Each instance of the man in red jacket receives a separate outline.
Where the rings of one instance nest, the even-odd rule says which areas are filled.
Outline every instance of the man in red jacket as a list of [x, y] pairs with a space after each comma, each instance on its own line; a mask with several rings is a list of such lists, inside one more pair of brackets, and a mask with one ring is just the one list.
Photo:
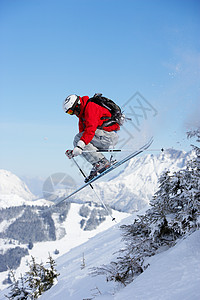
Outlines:
[[75, 156], [82, 155], [87, 161], [93, 165], [93, 167], [88, 178], [85, 180], [87, 181], [91, 179], [99, 173], [102, 173], [106, 168], [110, 167], [111, 164], [101, 152], [97, 152], [97, 150], [103, 150], [107, 149], [116, 145], [118, 141], [118, 137], [117, 132], [120, 128], [119, 124], [114, 122], [109, 125], [107, 121], [111, 118], [111, 114], [109, 110], [89, 100], [88, 96], [81, 97], [76, 95], [69, 95], [65, 100], [63, 104], [63, 108], [66, 113], [72, 115], [76, 115], [79, 119], [79, 133], [75, 136], [74, 141], [74, 150], [66, 150], [66, 155], [70, 158]]

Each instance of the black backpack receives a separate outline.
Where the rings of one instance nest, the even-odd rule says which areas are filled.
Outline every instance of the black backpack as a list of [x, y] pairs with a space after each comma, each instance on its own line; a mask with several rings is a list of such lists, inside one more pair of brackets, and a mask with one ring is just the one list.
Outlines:
[[[103, 97], [101, 93], [96, 93], [93, 97], [88, 100], [86, 105], [90, 102], [93, 102], [109, 110], [111, 114], [111, 117], [103, 117], [100, 119], [104, 119], [108, 120], [104, 122], [101, 126], [101, 128], [110, 126], [116, 123], [117, 123], [120, 125], [122, 125], [124, 121], [125, 117], [121, 110], [121, 108], [113, 101], [112, 100], [105, 97]], [[84, 107], [86, 108], [86, 106]]]

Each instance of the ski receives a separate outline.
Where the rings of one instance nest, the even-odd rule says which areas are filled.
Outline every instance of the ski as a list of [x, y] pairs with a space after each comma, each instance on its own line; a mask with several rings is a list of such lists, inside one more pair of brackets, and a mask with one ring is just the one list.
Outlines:
[[76, 194], [77, 193], [93, 183], [104, 176], [120, 166], [134, 157], [138, 155], [144, 151], [148, 148], [149, 148], [153, 141], [153, 137], [151, 137], [151, 139], [145, 144], [140, 148], [132, 153], [121, 160], [112, 165], [107, 169], [103, 172], [84, 184], [76, 190], [67, 196], [63, 198], [55, 204], [52, 206], [58, 206], [65, 201]]

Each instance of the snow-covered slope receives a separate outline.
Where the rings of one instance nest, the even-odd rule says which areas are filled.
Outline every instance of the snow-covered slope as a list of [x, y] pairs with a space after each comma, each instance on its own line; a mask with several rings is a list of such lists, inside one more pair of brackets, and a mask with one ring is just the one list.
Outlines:
[[130, 300], [161, 300], [196, 300], [200, 299], [200, 231], [198, 230], [187, 238], [182, 240], [174, 247], [165, 252], [155, 256], [151, 259], [149, 268], [143, 273], [132, 283], [113, 297], [100, 297], [99, 300], [119, 300], [123, 299]]
[[[169, 169], [172, 172], [179, 170], [185, 166], [186, 162], [193, 154], [171, 149], [168, 149], [158, 155], [148, 154], [134, 158], [122, 168], [118, 171], [118, 169], [111, 174], [113, 178], [110, 179], [108, 184], [106, 175], [101, 182], [95, 183], [96, 189], [101, 196], [103, 201], [113, 208], [121, 211], [132, 212], [141, 209], [148, 204], [158, 187], [158, 179], [162, 172]], [[94, 201], [94, 196], [88, 187], [87, 194], [87, 200]], [[76, 199], [84, 199], [81, 193], [76, 196]], [[117, 171], [118, 173], [112, 174]]]
[[[121, 239], [121, 233], [117, 225], [105, 231], [102, 231], [114, 224], [109, 218], [94, 231], [86, 232], [80, 229], [80, 222], [81, 218], [78, 212], [80, 208], [78, 204], [73, 204], [65, 223], [67, 234], [58, 241], [40, 243], [36, 243], [30, 253], [40, 261], [41, 259], [45, 262], [49, 251], [56, 258], [61, 255], [56, 261], [60, 275], [58, 284], [40, 298], [43, 299], [92, 299], [98, 295], [100, 299], [111, 300], [132, 299], [132, 294], [136, 295], [136, 299], [170, 299], [191, 299], [188, 297], [191, 292], [190, 286], [192, 286], [192, 299], [197, 300], [196, 294], [200, 292], [198, 287], [200, 282], [199, 271], [196, 266], [200, 264], [199, 253], [199, 241], [200, 236], [199, 232], [194, 234], [186, 240], [180, 242], [176, 247], [171, 249], [164, 253], [157, 255], [150, 260], [151, 266], [130, 285], [124, 289], [119, 291], [119, 287], [114, 283], [106, 283], [105, 277], [101, 276], [97, 277], [88, 276], [89, 268], [103, 264], [109, 263], [113, 258], [113, 253], [123, 246]], [[110, 192], [110, 202], [113, 206], [117, 204], [124, 205], [126, 210], [133, 211], [133, 191], [138, 193], [138, 208], [143, 206], [148, 202], [149, 198], [144, 196], [152, 195], [156, 188], [158, 178], [160, 173], [167, 169], [174, 171], [184, 167], [190, 155], [179, 151], [170, 150], [158, 156], [147, 155], [139, 157], [131, 161], [112, 178], [110, 180], [108, 185], [102, 182], [96, 184], [98, 191], [103, 197], [105, 191], [106, 197]], [[21, 266], [17, 271], [18, 275], [24, 272], [27, 257], [23, 257]], [[134, 220], [135, 214], [122, 223], [130, 224]], [[86, 268], [81, 269], [83, 253], [85, 258]], [[90, 200], [90, 195], [84, 193], [83, 202]], [[55, 248], [61, 252], [58, 256], [54, 255]], [[124, 218], [118, 211], [117, 220]], [[7, 292], [3, 291], [0, 295], [0, 299], [5, 299], [3, 295]], [[169, 286], [173, 286], [173, 292], [169, 294]], [[1, 274], [0, 282], [5, 278], [5, 274]], [[12, 194], [3, 195], [9, 200]], [[157, 277], [158, 284], [151, 279]], [[115, 196], [119, 202], [114, 202]], [[147, 281], [148, 293], [146, 291], [146, 283]], [[187, 298], [183, 298], [183, 294], [187, 295]], [[89, 239], [89, 241], [83, 244], [82, 243]], [[195, 273], [193, 277], [191, 270]], [[113, 190], [116, 194], [113, 197]], [[191, 239], [193, 235], [196, 238]], [[139, 297], [143, 294], [143, 298]]]
[[[49, 241], [34, 243], [33, 249], [29, 250], [29, 255], [22, 258], [21, 265], [16, 271], [16, 277], [18, 277], [26, 271], [28, 270], [27, 263], [28, 260], [31, 261], [31, 256], [35, 257], [37, 262], [46, 262], [50, 253], [55, 259], [69, 251], [73, 248], [84, 243], [97, 234], [106, 230], [116, 224], [109, 215], [105, 217], [105, 221], [98, 225], [96, 229], [90, 230], [84, 230], [80, 225], [81, 221], [84, 217], [80, 215], [80, 208], [84, 205], [80, 204], [72, 203], [66, 219], [64, 222], [60, 223], [58, 214], [54, 213], [52, 217], [55, 223], [56, 233], [57, 239], [54, 241]], [[3, 254], [7, 250], [15, 247], [19, 244], [17, 240], [12, 240], [13, 243], [11, 245], [9, 239], [0, 239], [0, 253]], [[115, 218], [116, 222], [121, 222], [120, 221], [128, 216], [128, 214], [116, 211], [112, 211], [112, 216]], [[6, 277], [7, 279], [8, 271], [0, 272], [0, 289], [4, 289], [5, 287], [2, 283]], [[10, 221], [1, 221], [0, 226], [1, 230], [5, 230], [9, 225]], [[27, 244], [20, 244], [21, 247], [27, 248]], [[59, 250], [59, 254], [54, 254], [55, 250]], [[90, 209], [97, 208], [91, 204]], [[63, 234], [63, 231], [66, 231], [66, 234]], [[80, 255], [82, 256], [82, 252]]]
[[[60, 274], [57, 284], [41, 296], [40, 300], [55, 300], [66, 299], [71, 300], [84, 299], [115, 300], [181, 300], [198, 300], [200, 295], [200, 230], [197, 231], [187, 238], [182, 240], [174, 247], [151, 258], [149, 267], [127, 287], [123, 288], [116, 283], [112, 282], [107, 282], [104, 276], [91, 277], [89, 274], [90, 268], [109, 263], [113, 258], [113, 252], [118, 250], [122, 245], [120, 232], [117, 224], [115, 226], [97, 235], [84, 244], [71, 250], [70, 252], [57, 259], [57, 270]], [[81, 270], [82, 256], [84, 252], [86, 267]], [[134, 215], [126, 219], [127, 224], [132, 222]], [[4, 292], [0, 294], [0, 299], [4, 300], [3, 296]]]

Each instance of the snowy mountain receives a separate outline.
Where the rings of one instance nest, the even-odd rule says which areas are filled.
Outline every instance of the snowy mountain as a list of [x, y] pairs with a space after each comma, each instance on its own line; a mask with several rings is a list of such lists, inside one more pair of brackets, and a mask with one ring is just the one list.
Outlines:
[[10, 195], [12, 194], [17, 195], [26, 200], [32, 200], [35, 198], [23, 181], [19, 179], [20, 178], [10, 172], [5, 170], [0, 170], [0, 195]]
[[[96, 236], [88, 242], [76, 248], [57, 260], [57, 269], [60, 274], [58, 284], [41, 296], [41, 300], [50, 299], [56, 300], [59, 299], [67, 299], [71, 300], [84, 299], [115, 300], [170, 300], [185, 300], [187, 299], [198, 300], [200, 293], [200, 279], [199, 275], [200, 253], [200, 231], [197, 231], [186, 239], [181, 240], [175, 247], [155, 256], [151, 258], [150, 265], [138, 278], [125, 288], [123, 288], [116, 283], [107, 282], [104, 276], [91, 277], [89, 268], [98, 265], [107, 263], [111, 259], [112, 255], [113, 249], [117, 249], [120, 242], [120, 237], [118, 228], [116, 226]], [[81, 270], [80, 266], [83, 252], [85, 254], [86, 264], [86, 268]]]
[[[40, 297], [41, 300], [58, 300], [62, 299], [75, 300], [79, 299], [120, 300], [177, 300], [198, 300], [200, 293], [200, 279], [199, 275], [200, 255], [200, 231], [198, 230], [188, 237], [179, 241], [176, 246], [166, 251], [151, 257], [149, 261], [150, 266], [130, 284], [124, 288], [115, 282], [106, 282], [106, 278], [102, 276], [91, 277], [89, 268], [103, 264], [107, 264], [113, 257], [113, 252], [123, 246], [118, 225], [114, 225], [113, 227], [91, 238], [85, 243], [75, 248], [56, 260], [57, 265], [56, 269], [61, 274], [58, 278], [58, 283]], [[134, 216], [131, 216], [122, 222], [127, 224], [132, 223]], [[4, 300], [5, 290], [0, 293], [0, 299]], [[85, 260], [85, 268], [80, 268], [83, 261], [83, 253]], [[40, 248], [40, 252], [44, 252], [44, 248]]]
[[[0, 236], [0, 289], [6, 287], [1, 283], [6, 279], [8, 272], [8, 266], [13, 269], [19, 268], [16, 270], [23, 273], [23, 269], [26, 265], [26, 261], [31, 259], [31, 255], [35, 256], [40, 260], [50, 252], [58, 251], [56, 258], [65, 253], [74, 247], [88, 240], [89, 238], [113, 225], [112, 219], [103, 208], [92, 203], [77, 204], [73, 203], [68, 203], [61, 207], [54, 210], [42, 213], [42, 209], [45, 210], [44, 205], [48, 205], [51, 203], [44, 199], [35, 200], [34, 196], [29, 190], [27, 186], [16, 176], [10, 172], [1, 169], [0, 174]], [[126, 217], [127, 213], [121, 213], [117, 211], [112, 211], [113, 218], [114, 216], [117, 222]], [[34, 245], [33, 249], [29, 249], [29, 242]], [[44, 245], [44, 253], [41, 253], [41, 249]]]
[[[149, 154], [136, 157], [131, 160], [123, 167], [115, 174], [111, 173], [112, 177], [108, 180], [106, 176], [101, 181], [94, 184], [96, 189], [101, 196], [102, 200], [114, 209], [121, 211], [132, 213], [133, 212], [141, 209], [147, 205], [158, 187], [158, 179], [163, 171], [168, 169], [172, 172], [177, 171], [185, 166], [187, 160], [191, 157], [192, 153], [188, 153], [181, 151], [169, 149], [157, 155]], [[95, 201], [94, 196], [90, 188], [87, 188], [87, 201]], [[80, 193], [75, 197], [75, 199], [84, 201], [86, 195]]]
[[[124, 248], [118, 225], [113, 225], [110, 216], [106, 216], [92, 201], [90, 204], [80, 204], [72, 203], [67, 209], [66, 214], [63, 214], [63, 210], [43, 215], [41, 219], [37, 213], [37, 207], [32, 208], [22, 207], [2, 210], [0, 238], [1, 246], [0, 258], [2, 258], [7, 249], [16, 247], [16, 243], [10, 245], [9, 238], [16, 240], [17, 235], [22, 246], [26, 248], [30, 237], [34, 238], [34, 247], [30, 249], [29, 253], [24, 249], [20, 266], [17, 270], [17, 277], [26, 271], [26, 260], [30, 259], [30, 255], [34, 256], [37, 260], [46, 262], [48, 252], [56, 258], [57, 268], [60, 275], [58, 282], [52, 289], [42, 295], [41, 299], [59, 299], [92, 299], [96, 298], [103, 299], [132, 299], [133, 293], [136, 299], [184, 299], [184, 295], [189, 299], [190, 293], [195, 300], [199, 295], [199, 279], [198, 275], [199, 253], [199, 242], [195, 242], [199, 235], [199, 230], [185, 240], [179, 241], [175, 247], [149, 258], [150, 266], [132, 283], [124, 289], [115, 282], [107, 282], [104, 276], [93, 277], [89, 276], [90, 268], [106, 264], [117, 257], [119, 248]], [[143, 208], [148, 202], [148, 195], [150, 198], [156, 188], [158, 176], [165, 170], [170, 168], [171, 172], [184, 167], [191, 154], [169, 150], [157, 157], [150, 155], [142, 156], [131, 161], [112, 178], [109, 178], [109, 185], [104, 177], [104, 186], [99, 190], [103, 182], [97, 183], [98, 191], [102, 196], [105, 189], [110, 192], [109, 186], [115, 182], [116, 198], [119, 194], [124, 202], [125, 210], [133, 210], [131, 203], [132, 185], [136, 186], [134, 191], [140, 193], [138, 197], [143, 197], [139, 204]], [[112, 213], [118, 222], [125, 217], [125, 214], [116, 211]], [[136, 216], [135, 213], [120, 224], [131, 224]], [[41, 237], [44, 233], [42, 230], [39, 236], [37, 230], [45, 228], [45, 241], [41, 242]], [[0, 283], [7, 277], [7, 272], [0, 272]], [[29, 225], [22, 236], [18, 232], [23, 232], [25, 223]], [[91, 198], [84, 193], [84, 203]], [[8, 224], [4, 218], [5, 214], [10, 218]], [[127, 195], [121, 193], [128, 187]], [[13, 217], [15, 213], [19, 214], [18, 218]], [[172, 293], [168, 288], [173, 285]], [[0, 293], [1, 299], [6, 292]], [[113, 207], [118, 202], [112, 201]], [[125, 200], [129, 194], [131, 199]], [[139, 212], [143, 214], [146, 208]], [[31, 228], [33, 220], [35, 227]], [[28, 236], [26, 231], [29, 227]], [[158, 279], [155, 283], [154, 277]]]
[[[14, 208], [3, 211], [3, 214], [8, 211], [10, 218], [9, 220], [2, 219], [0, 218], [0, 268], [2, 268], [2, 263], [3, 257], [1, 255], [6, 253], [9, 249], [13, 249], [20, 245], [21, 249], [26, 249], [30, 253], [20, 256], [21, 262], [20, 267], [17, 268], [16, 273], [18, 277], [27, 270], [27, 261], [31, 261], [31, 256], [33, 256], [39, 261], [47, 262], [48, 252], [56, 258], [68, 252], [71, 249], [85, 242], [96, 234], [105, 230], [111, 227], [116, 223], [112, 221], [111, 217], [105, 214], [105, 210], [92, 204], [79, 204], [73, 203], [68, 205], [67, 212], [64, 217], [64, 210], [54, 212], [51, 216], [47, 213], [44, 220], [33, 215], [33, 209], [28, 213], [25, 207]], [[118, 223], [129, 215], [127, 214], [116, 211], [112, 211], [113, 218], [114, 217]], [[6, 287], [1, 283], [8, 277], [8, 270], [0, 272], [0, 290]], [[28, 249], [28, 245], [29, 241], [33, 242], [33, 249]], [[13, 217], [14, 210], [18, 210], [19, 217]], [[19, 256], [14, 259], [19, 261]], [[23, 218], [23, 214], [26, 214], [26, 218]], [[26, 228], [23, 224], [27, 224]], [[34, 212], [38, 215], [37, 211]]]
[[[187, 160], [191, 157], [192, 153], [188, 153], [172, 149], [169, 149], [157, 155], [149, 154], [136, 157], [120, 168], [102, 178], [102, 180], [95, 183], [94, 184], [96, 190], [106, 204], [116, 210], [132, 213], [133, 212], [141, 209], [147, 205], [158, 187], [158, 179], [164, 170], [168, 169], [172, 172], [176, 171], [184, 167]], [[6, 207], [16, 205], [28, 204], [26, 200], [32, 201], [34, 197], [24, 182], [10, 172], [4, 170], [0, 170], [0, 207]], [[95, 199], [94, 194], [90, 187], [87, 187], [84, 191], [75, 195], [71, 200], [78, 203], [92, 202], [96, 201], [99, 205], [99, 201]], [[50, 203], [43, 199], [42, 199], [29, 203], [29, 205], [40, 205]]]
[[11, 207], [11, 206], [30, 205], [48, 205], [48, 202], [44, 199], [37, 200], [35, 201], [36, 196], [32, 194], [26, 184], [18, 177], [9, 171], [0, 169], [0, 208]]

